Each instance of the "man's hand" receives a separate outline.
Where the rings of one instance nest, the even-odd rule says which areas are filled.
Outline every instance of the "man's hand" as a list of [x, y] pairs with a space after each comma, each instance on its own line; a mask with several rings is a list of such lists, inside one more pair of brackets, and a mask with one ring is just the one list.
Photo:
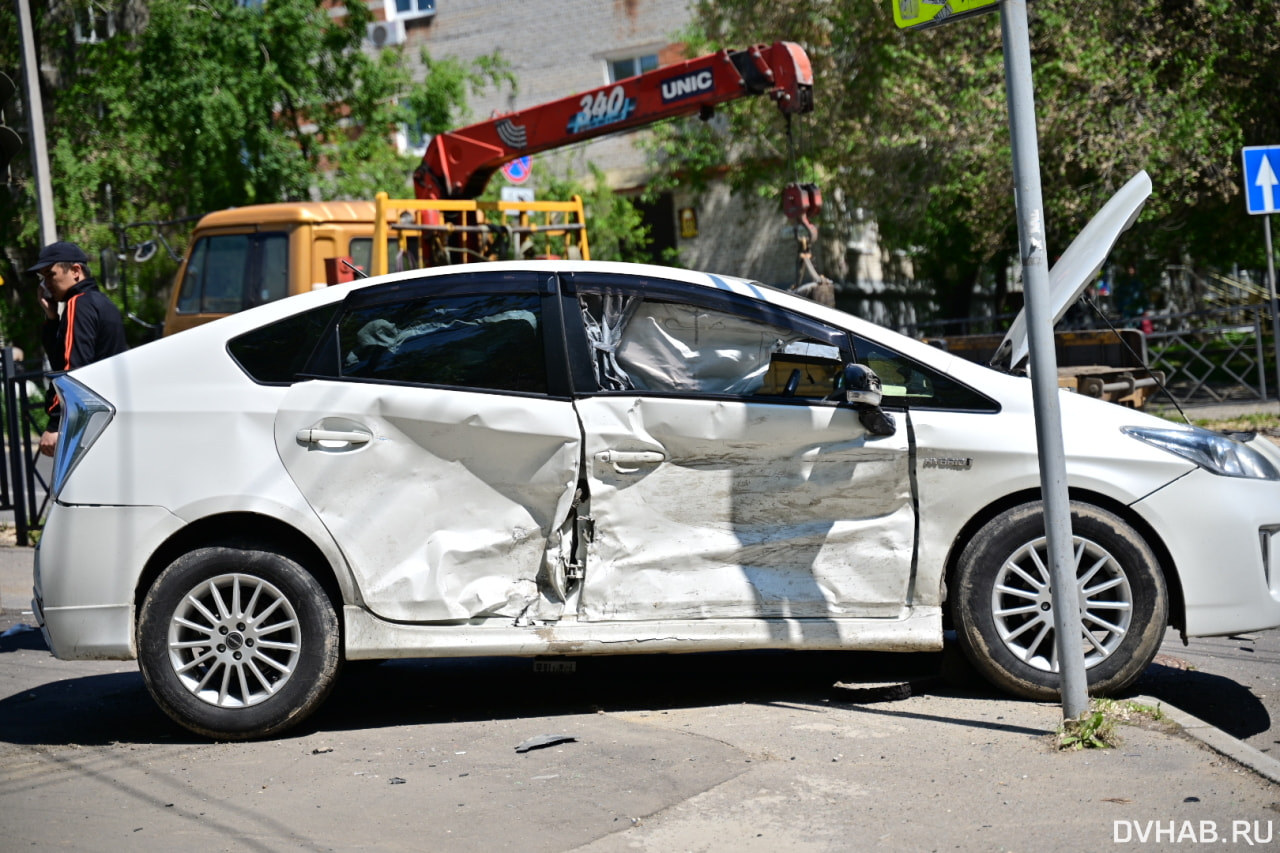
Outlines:
[[45, 285], [42, 282], [39, 288], [39, 301], [42, 309], [48, 319], [53, 320], [58, 319], [58, 310], [56, 302]]
[[46, 431], [41, 436], [39, 444], [39, 452], [44, 455], [52, 457], [54, 454], [59, 435], [59, 433]]

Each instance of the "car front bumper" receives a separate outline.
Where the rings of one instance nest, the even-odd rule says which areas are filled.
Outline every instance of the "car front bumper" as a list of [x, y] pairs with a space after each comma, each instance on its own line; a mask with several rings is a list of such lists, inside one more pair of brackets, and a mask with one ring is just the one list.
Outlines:
[[1185, 604], [1187, 636], [1216, 636], [1280, 627], [1280, 482], [1222, 477], [1198, 469], [1138, 502], [1134, 507], [1158, 530], [1175, 562]]

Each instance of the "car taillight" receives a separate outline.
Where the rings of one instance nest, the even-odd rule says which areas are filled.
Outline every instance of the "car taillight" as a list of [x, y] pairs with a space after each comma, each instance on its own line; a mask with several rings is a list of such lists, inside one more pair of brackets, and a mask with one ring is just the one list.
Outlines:
[[111, 404], [80, 383], [66, 375], [54, 377], [53, 383], [62, 405], [62, 418], [58, 442], [55, 454], [51, 492], [52, 498], [56, 500], [72, 471], [112, 420], [116, 410]]

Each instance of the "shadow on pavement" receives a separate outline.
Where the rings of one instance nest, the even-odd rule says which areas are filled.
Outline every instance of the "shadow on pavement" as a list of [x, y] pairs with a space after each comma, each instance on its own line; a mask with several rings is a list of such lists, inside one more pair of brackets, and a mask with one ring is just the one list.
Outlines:
[[[602, 711], [657, 710], [739, 703], [837, 705], [861, 712], [892, 715], [900, 712], [883, 705], [919, 693], [1011, 701], [970, 674], [957, 678], [945, 654], [826, 652], [733, 652], [706, 654], [531, 659], [511, 658], [427, 659], [349, 663], [326, 702], [294, 734], [349, 731], [438, 723], [587, 714]], [[48, 683], [0, 700], [0, 740], [30, 744], [183, 743], [204, 741], [170, 721], [152, 701], [138, 672], [87, 676]], [[1220, 676], [1152, 664], [1132, 690], [1172, 704], [1240, 739], [1270, 728], [1270, 718], [1264, 706], [1242, 685]], [[1002, 728], [998, 722], [929, 717], [952, 724]]]
[[[806, 652], [735, 652], [714, 654], [658, 655], [536, 660], [513, 658], [427, 659], [348, 664], [325, 704], [293, 733], [349, 731], [437, 723], [586, 714], [601, 711], [665, 709], [731, 703], [844, 703], [887, 701], [907, 696], [870, 688], [859, 699], [832, 686], [836, 684], [881, 683], [936, 675], [938, 655]], [[153, 702], [138, 672], [86, 676], [43, 684], [0, 701], [0, 741], [29, 744], [183, 743], [204, 741], [170, 721]]]
[[1272, 722], [1267, 708], [1248, 688], [1229, 678], [1200, 671], [1165, 665], [1157, 662], [1148, 667], [1130, 691], [1134, 694], [1145, 694], [1174, 706], [1238, 739], [1242, 740], [1270, 729]]
[[64, 744], [101, 745], [117, 742], [153, 743], [160, 739], [166, 742], [199, 741], [170, 722], [153, 702], [138, 672], [88, 676], [53, 682], [19, 692], [0, 701], [0, 740], [18, 744]]

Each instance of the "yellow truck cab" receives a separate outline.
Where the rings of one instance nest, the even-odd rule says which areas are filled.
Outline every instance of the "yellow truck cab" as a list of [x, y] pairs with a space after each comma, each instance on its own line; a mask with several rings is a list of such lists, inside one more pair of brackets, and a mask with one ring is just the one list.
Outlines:
[[327, 285], [326, 260], [347, 256], [360, 268], [369, 271], [374, 227], [375, 206], [372, 201], [332, 201], [255, 205], [209, 213], [198, 222], [188, 251], [178, 271], [163, 329], [166, 336], [243, 309]]
[[[359, 277], [338, 261], [345, 258], [364, 273], [372, 275], [442, 263], [462, 263], [520, 257], [547, 250], [546, 239], [559, 240], [558, 255], [589, 259], [582, 201], [489, 202], [469, 200], [394, 200], [379, 192], [376, 201], [296, 202], [246, 206], [211, 213], [200, 218], [174, 282], [164, 325], [166, 336], [263, 303]], [[375, 238], [387, 248], [374, 256]]]

